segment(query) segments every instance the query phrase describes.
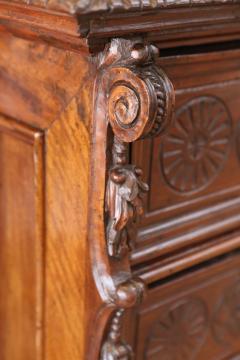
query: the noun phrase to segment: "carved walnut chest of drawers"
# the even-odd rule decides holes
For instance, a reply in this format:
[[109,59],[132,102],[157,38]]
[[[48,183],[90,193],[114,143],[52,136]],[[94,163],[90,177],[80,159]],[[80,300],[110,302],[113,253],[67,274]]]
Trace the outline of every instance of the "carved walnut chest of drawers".
[[0,360],[240,360],[240,6],[240,0],[0,0],[0,297]]

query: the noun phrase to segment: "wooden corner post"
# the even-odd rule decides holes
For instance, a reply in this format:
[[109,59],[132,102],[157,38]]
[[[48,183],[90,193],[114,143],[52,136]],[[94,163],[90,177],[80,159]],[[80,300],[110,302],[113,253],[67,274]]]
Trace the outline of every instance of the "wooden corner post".
[[159,53],[154,46],[146,45],[137,40],[114,39],[98,57],[98,73],[95,86],[93,130],[92,139],[91,188],[89,212],[89,244],[91,255],[93,277],[99,294],[99,310],[91,325],[94,329],[89,337],[94,337],[94,345],[90,345],[88,360],[130,359],[134,356],[131,347],[122,340],[121,328],[122,320],[125,309],[133,307],[140,303],[145,295],[145,286],[141,279],[133,277],[130,266],[129,257],[132,231],[136,226],[139,217],[143,212],[142,195],[148,191],[148,185],[141,180],[142,171],[128,160],[128,144],[149,136],[156,136],[164,132],[171,122],[174,103],[174,92],[172,84],[164,72],[156,66],[154,62]]

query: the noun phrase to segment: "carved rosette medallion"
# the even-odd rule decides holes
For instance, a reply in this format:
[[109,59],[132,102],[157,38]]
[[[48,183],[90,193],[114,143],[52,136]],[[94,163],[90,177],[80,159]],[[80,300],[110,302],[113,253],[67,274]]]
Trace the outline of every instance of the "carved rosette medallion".
[[199,350],[204,341],[204,339],[208,329],[208,312],[205,303],[200,299],[190,298],[192,299],[183,299],[182,301],[175,304],[169,309],[165,315],[156,321],[153,325],[147,340],[145,355],[145,359],[160,360],[180,360],[193,359]]
[[212,182],[224,166],[229,154],[230,146],[230,141],[232,134],[232,123],[230,114],[225,104],[219,98],[208,96],[202,96],[194,99],[183,106],[176,113],[174,126],[171,129],[163,141],[160,153],[161,166],[164,179],[170,188],[181,194],[186,194],[201,190]]

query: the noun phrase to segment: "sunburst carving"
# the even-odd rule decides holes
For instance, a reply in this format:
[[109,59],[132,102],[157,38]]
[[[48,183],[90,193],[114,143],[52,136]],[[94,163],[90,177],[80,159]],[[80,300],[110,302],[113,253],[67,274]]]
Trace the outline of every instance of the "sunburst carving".
[[200,190],[209,184],[223,168],[229,153],[232,130],[232,123],[230,114],[224,103],[219,98],[208,96],[196,98],[186,104],[176,112],[175,123],[163,141],[160,155],[162,171],[165,181],[172,189],[183,194]]
[[203,343],[208,329],[208,312],[205,303],[200,299],[186,299],[174,305],[169,310],[165,315],[154,323],[149,335],[146,346],[145,357],[146,359],[157,360],[186,360],[193,359]]

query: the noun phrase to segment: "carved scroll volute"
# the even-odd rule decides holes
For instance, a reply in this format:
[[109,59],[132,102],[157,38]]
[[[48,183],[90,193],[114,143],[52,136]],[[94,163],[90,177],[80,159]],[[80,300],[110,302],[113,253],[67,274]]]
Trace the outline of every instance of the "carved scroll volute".
[[[164,132],[171,123],[174,101],[174,93],[172,85],[165,73],[154,65],[154,60],[157,55],[156,47],[144,45],[136,41],[114,39],[105,51],[98,57],[99,69],[98,76],[96,81],[94,105],[95,106],[93,136],[92,177],[89,219],[89,237],[94,277],[101,300],[101,314],[104,303],[107,315],[98,316],[99,322],[110,322],[108,334],[101,351],[101,359],[131,359],[132,353],[128,345],[123,342],[120,335],[121,320],[124,309],[134,306],[141,302],[145,292],[145,286],[141,280],[133,278],[129,263],[129,254],[131,239],[131,230],[136,224],[143,211],[142,197],[148,190],[148,185],[141,180],[142,170],[128,162],[128,143],[150,136],[155,136]],[[108,129],[110,124],[114,135],[110,165],[106,158]],[[94,355],[90,355],[91,360],[95,359]]]

